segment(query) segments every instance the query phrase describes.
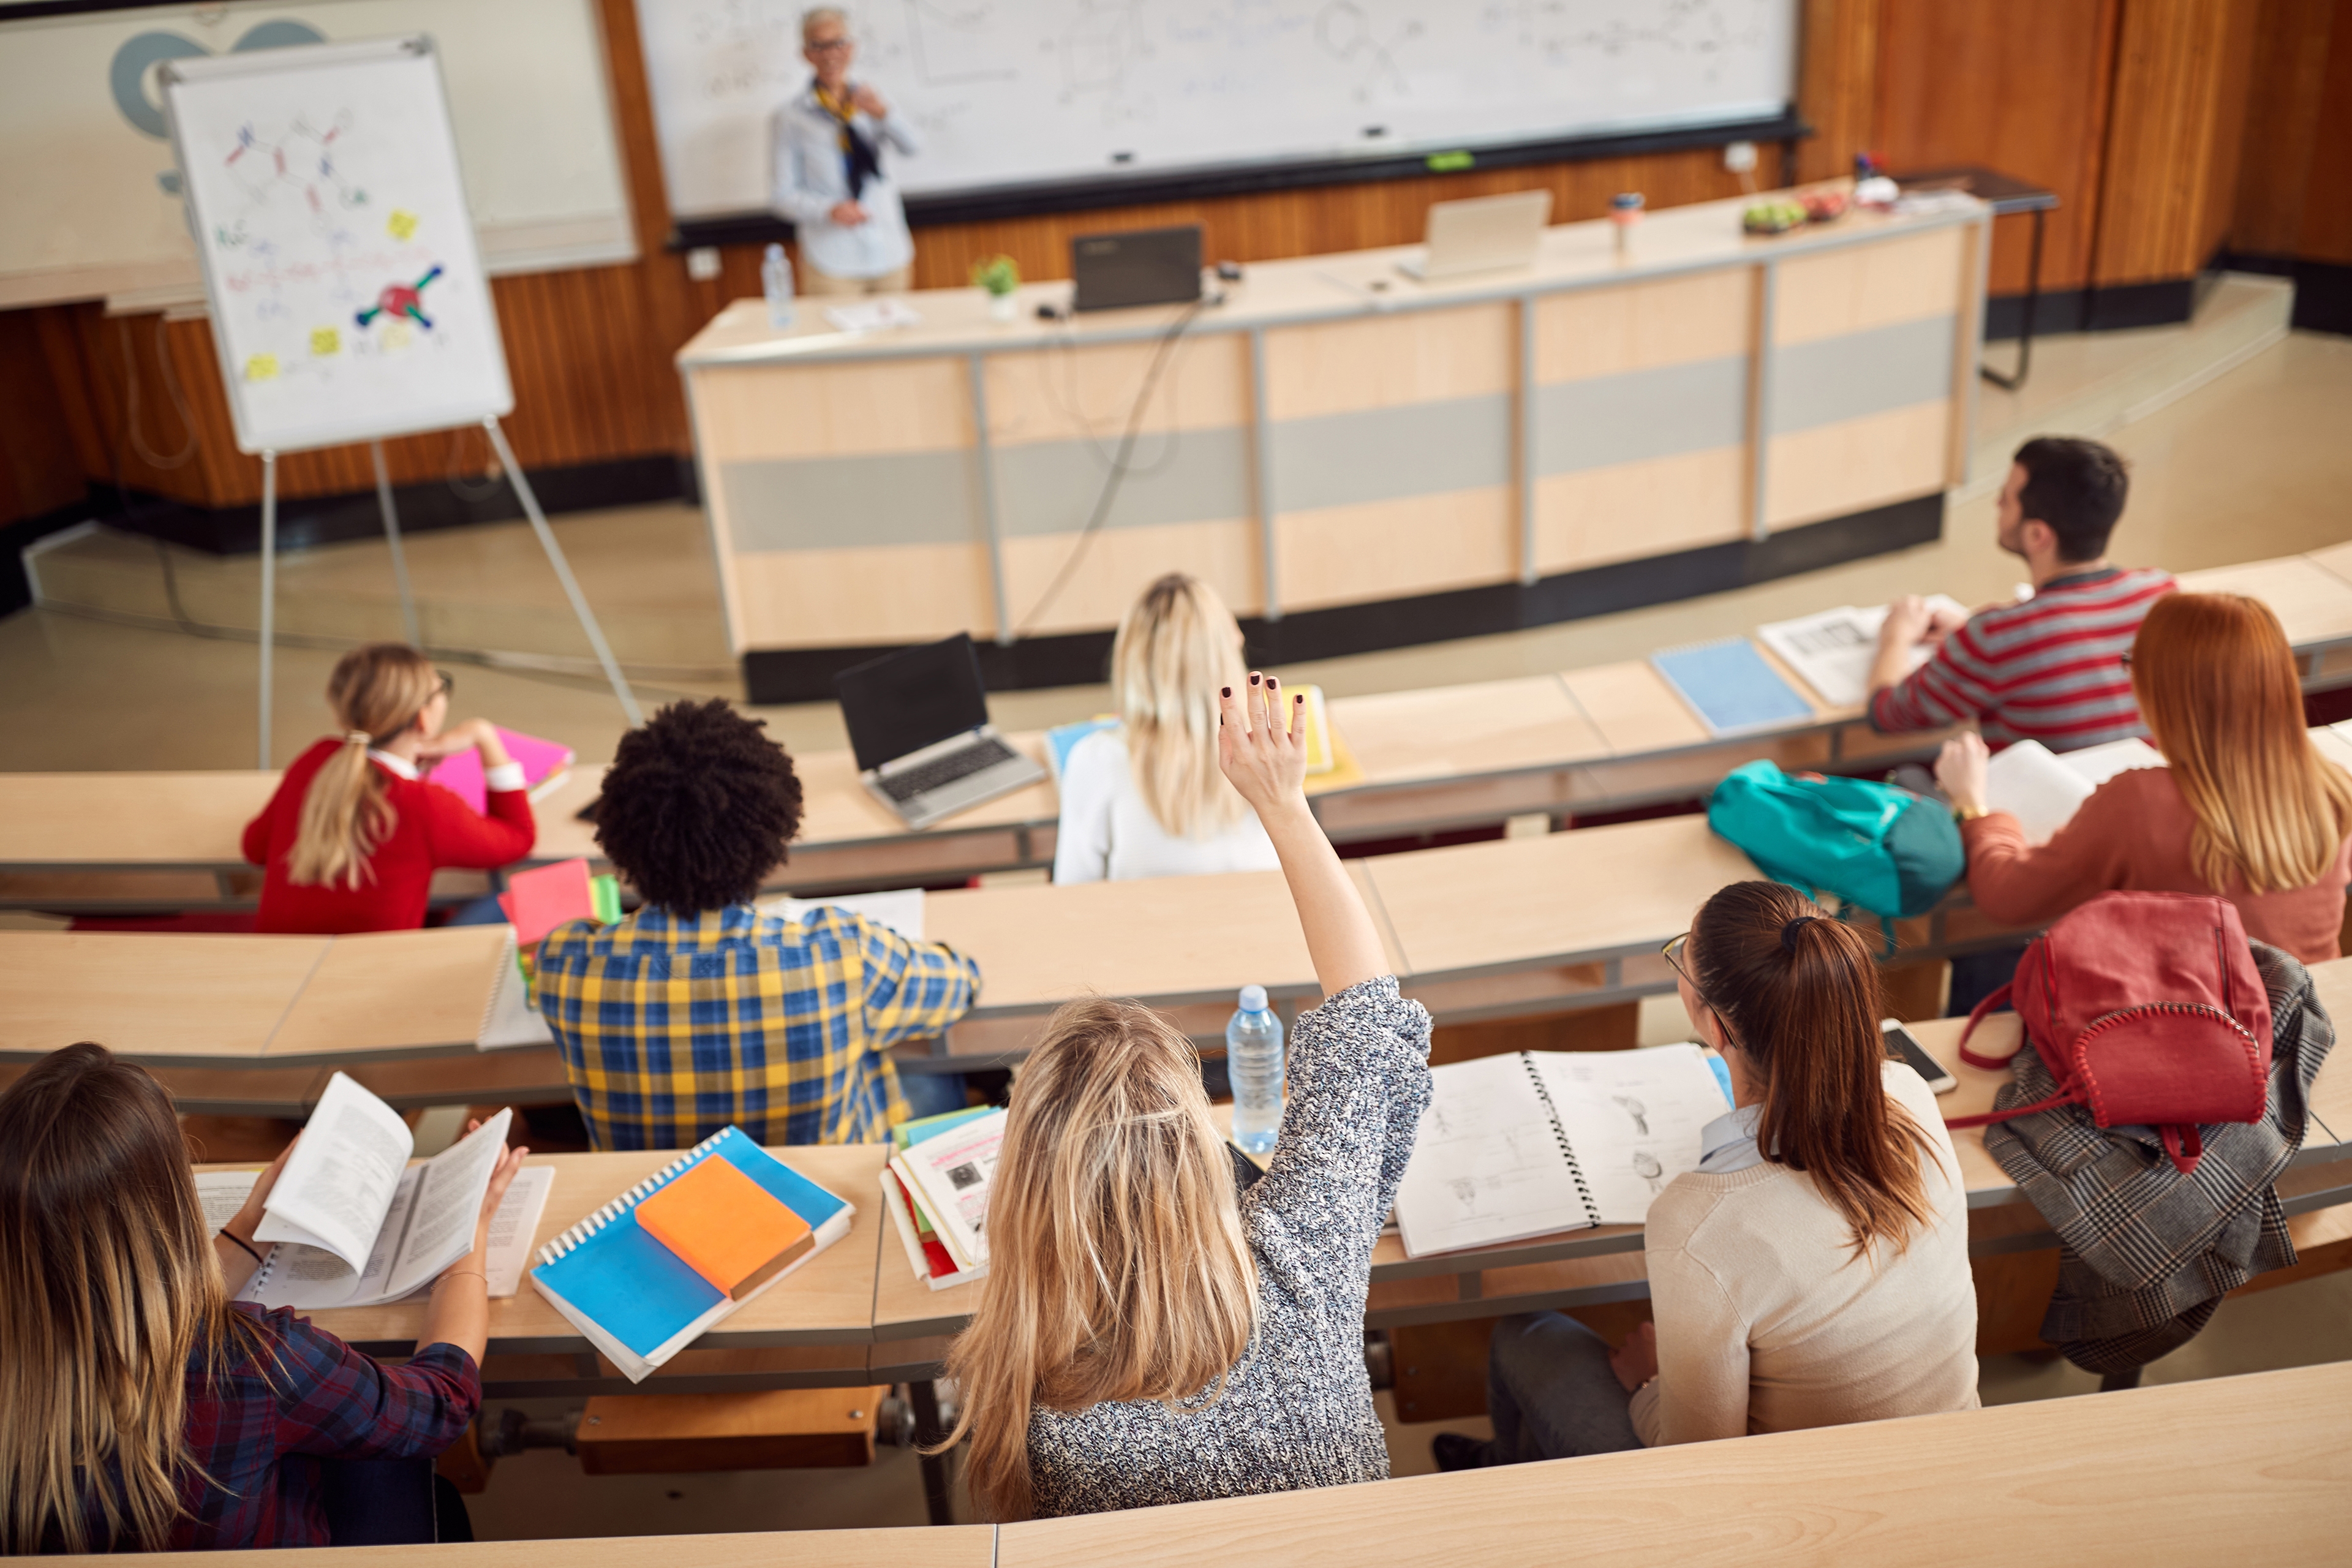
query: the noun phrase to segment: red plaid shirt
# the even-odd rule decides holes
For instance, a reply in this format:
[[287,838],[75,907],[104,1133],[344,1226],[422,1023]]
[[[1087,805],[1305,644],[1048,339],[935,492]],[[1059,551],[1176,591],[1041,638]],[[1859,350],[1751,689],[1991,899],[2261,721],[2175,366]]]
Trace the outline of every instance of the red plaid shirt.
[[459,1437],[477,1414],[480,1397],[479,1372],[467,1352],[445,1342],[431,1345],[403,1365],[386,1365],[281,1309],[268,1313],[237,1302],[230,1309],[257,1321],[275,1345],[274,1365],[246,1356],[216,1373],[193,1363],[187,1373],[187,1436],[193,1468],[182,1483],[183,1517],[171,1537],[173,1550],[329,1545],[317,1458],[391,1458],[437,1455]]

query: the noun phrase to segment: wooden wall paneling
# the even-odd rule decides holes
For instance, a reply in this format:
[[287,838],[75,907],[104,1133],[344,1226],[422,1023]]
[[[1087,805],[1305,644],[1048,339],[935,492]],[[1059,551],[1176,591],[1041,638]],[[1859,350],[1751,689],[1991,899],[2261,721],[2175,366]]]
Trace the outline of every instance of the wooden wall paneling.
[[2257,0],[2128,0],[2122,12],[2116,47],[2115,83],[2091,281],[2105,287],[2192,277],[2208,260],[2231,212]]
[[[2251,255],[2282,257],[2298,254],[2331,59],[2330,41],[2336,12],[2352,16],[2352,0],[2263,0],[2254,26],[2250,78],[2255,87],[2249,94],[2231,240],[2231,249]],[[2340,175],[2335,189],[2347,189],[2347,174]]]
[[[2046,0],[2030,6],[2001,0],[1886,0],[1874,93],[1876,148],[1898,172],[1973,162],[2031,181],[2058,193],[2062,205],[2046,218],[2042,285],[2050,289],[2079,289],[2089,278],[2119,0]],[[2026,285],[2031,218],[2021,215],[1996,223],[1990,289],[1995,295],[2022,294]]]
[[0,312],[0,525],[51,511],[81,499],[85,486],[63,410],[49,394],[46,353],[35,311]]
[[107,472],[107,441],[97,412],[98,405],[82,351],[75,305],[50,305],[29,311],[40,342],[47,373],[46,386],[61,413],[72,439],[74,456],[85,478]]
[[[1875,91],[1888,6],[1903,0],[1804,0],[1801,22],[1799,111],[1814,128],[1814,135],[1799,145],[1798,177],[1807,183],[1849,174],[1856,153],[1879,147]],[[1768,187],[1778,182],[1778,164],[1768,163],[1759,167],[1759,184]]]
[[[2294,255],[2308,259],[2352,266],[2352,0],[2336,0],[2326,47],[2327,62]],[[2249,146],[2248,158],[2263,157],[2263,149]]]

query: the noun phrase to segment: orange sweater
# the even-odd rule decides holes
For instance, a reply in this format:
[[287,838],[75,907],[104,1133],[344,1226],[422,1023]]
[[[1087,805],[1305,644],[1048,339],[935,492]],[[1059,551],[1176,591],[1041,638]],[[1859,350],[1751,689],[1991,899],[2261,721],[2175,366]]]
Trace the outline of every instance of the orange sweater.
[[[2100,787],[2046,846],[2031,849],[2016,817],[2001,811],[1962,824],[1969,891],[1977,906],[2004,924],[2032,928],[2044,925],[2103,891],[2123,889],[2210,893],[2192,867],[2190,846],[2195,819],[2167,769],[2148,768],[2119,773]],[[2352,837],[2347,837],[2323,877],[2305,888],[2252,895],[2235,876],[2222,892],[2237,906],[2247,934],[2309,963],[2337,958],[2352,869]]]

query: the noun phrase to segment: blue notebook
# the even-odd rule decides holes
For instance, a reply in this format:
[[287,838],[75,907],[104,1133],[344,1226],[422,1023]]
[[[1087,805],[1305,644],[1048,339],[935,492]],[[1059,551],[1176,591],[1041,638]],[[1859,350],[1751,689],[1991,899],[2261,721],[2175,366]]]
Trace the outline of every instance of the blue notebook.
[[1054,777],[1058,780],[1066,770],[1069,755],[1078,742],[1098,731],[1117,727],[1119,721],[1116,716],[1104,716],[1064,724],[1048,730],[1045,738]]
[[[716,1323],[775,1285],[848,1233],[856,1212],[850,1204],[791,1170],[731,1125],[699,1144],[541,1248],[530,1277],[534,1287],[633,1382],[640,1381]],[[635,1205],[681,1173],[708,1158],[723,1158],[808,1222],[815,1238],[811,1251],[740,1300],[731,1299],[696,1273],[636,1222]]]
[[1650,662],[1716,736],[1737,736],[1812,720],[1813,708],[1769,664],[1748,638],[1736,637],[1660,651],[1653,655]]

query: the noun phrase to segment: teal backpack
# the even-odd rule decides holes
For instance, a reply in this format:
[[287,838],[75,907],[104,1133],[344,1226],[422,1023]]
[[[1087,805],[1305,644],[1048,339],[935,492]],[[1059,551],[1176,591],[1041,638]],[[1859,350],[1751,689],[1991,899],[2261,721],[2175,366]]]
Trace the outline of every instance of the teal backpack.
[[1963,845],[1948,809],[1937,802],[1889,784],[1843,777],[1807,780],[1788,777],[1774,763],[1759,760],[1736,768],[1713,791],[1707,812],[1710,828],[1745,851],[1767,876],[1811,893],[1822,891],[1887,920],[1921,914],[1934,907],[1966,868]]

